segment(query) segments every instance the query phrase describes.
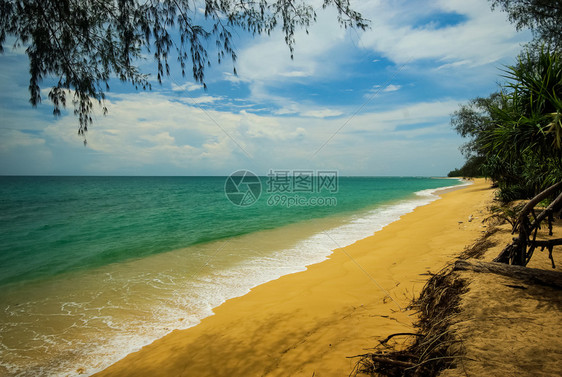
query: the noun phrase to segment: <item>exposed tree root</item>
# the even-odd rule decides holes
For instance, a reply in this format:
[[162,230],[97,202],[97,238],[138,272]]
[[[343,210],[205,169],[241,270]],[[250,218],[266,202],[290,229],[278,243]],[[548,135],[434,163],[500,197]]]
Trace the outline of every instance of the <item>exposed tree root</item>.
[[[549,229],[548,236],[552,236],[553,223],[556,216],[560,216],[562,209],[562,182],[558,182],[537,195],[524,205],[520,211],[512,229],[513,234],[518,233],[517,237],[513,239],[513,242],[506,246],[498,256],[494,260],[494,262],[505,263],[515,265],[526,266],[530,260],[537,246],[543,250],[547,248],[549,252],[549,257],[552,263],[552,267],[555,268],[555,264],[552,256],[553,246],[562,245],[562,238],[547,240],[537,240],[537,234],[542,222],[546,221]],[[543,210],[537,214],[536,209],[540,202],[554,196],[554,200]]]
[[[381,343],[372,353],[355,356],[360,358],[352,374],[364,373],[372,375],[395,376],[435,376],[439,371],[452,366],[457,362],[463,344],[449,332],[449,327],[455,314],[459,312],[460,295],[466,291],[466,283],[454,270],[452,265],[432,276],[425,285],[419,298],[413,302],[412,308],[419,310],[420,318],[416,325],[418,332],[414,334],[404,333],[392,335],[379,343]],[[403,350],[395,350],[387,345],[388,339],[401,335],[414,337],[412,345]]]

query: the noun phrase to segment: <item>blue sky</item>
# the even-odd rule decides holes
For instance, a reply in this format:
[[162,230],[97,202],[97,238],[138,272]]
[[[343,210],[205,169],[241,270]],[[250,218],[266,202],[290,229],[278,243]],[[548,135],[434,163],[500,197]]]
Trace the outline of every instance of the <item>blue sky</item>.
[[[464,142],[450,127],[450,116],[461,104],[477,96],[486,96],[497,89],[502,66],[514,63],[522,44],[532,39],[528,32],[516,32],[504,13],[491,11],[487,0],[442,0],[435,1],[356,1],[354,7],[371,21],[371,28],[364,32],[339,28],[334,10],[322,10],[319,0],[318,21],[308,33],[298,32],[293,61],[281,34],[254,38],[239,32],[236,38],[238,76],[233,75],[231,61],[213,65],[207,73],[205,91],[190,78],[174,73],[161,85],[155,83],[151,92],[138,92],[127,86],[113,85],[107,96],[108,116],[97,110],[84,147],[77,133],[77,120],[70,111],[55,119],[47,99],[36,109],[29,106],[27,57],[22,52],[7,50],[0,58],[0,174],[93,175],[226,175],[244,168],[264,176],[271,169],[337,169],[341,175],[441,176],[464,163],[458,148]],[[142,67],[152,69],[148,60]],[[49,87],[44,87],[44,99]]]

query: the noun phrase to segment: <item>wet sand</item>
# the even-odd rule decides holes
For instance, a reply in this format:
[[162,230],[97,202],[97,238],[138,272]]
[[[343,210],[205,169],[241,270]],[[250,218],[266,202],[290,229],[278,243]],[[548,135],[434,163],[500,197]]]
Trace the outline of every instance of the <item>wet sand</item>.
[[214,310],[215,314],[193,328],[175,331],[119,361],[95,376],[348,376],[356,361],[351,356],[361,354],[392,332],[411,332],[416,313],[404,310],[412,298],[418,294],[427,278],[427,271],[436,272],[468,245],[478,238],[486,228],[482,220],[494,192],[484,180],[476,180],[473,185],[451,192],[443,193],[441,199],[415,210],[371,236],[344,248],[336,249],[329,260],[308,267],[306,271],[285,276],[252,289],[247,295],[229,300]]

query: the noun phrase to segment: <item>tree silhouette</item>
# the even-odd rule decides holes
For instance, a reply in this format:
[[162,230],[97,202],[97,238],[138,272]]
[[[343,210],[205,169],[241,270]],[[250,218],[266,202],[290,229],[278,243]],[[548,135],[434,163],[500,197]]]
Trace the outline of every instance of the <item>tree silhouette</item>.
[[509,20],[516,26],[517,30],[528,29],[533,32],[535,39],[534,43],[535,47],[539,46],[546,43],[552,48],[558,49],[562,48],[562,2],[559,0],[490,0],[492,4],[492,9],[498,8],[508,13]]
[[[109,80],[115,77],[145,91],[151,88],[147,72],[143,72],[137,67],[144,54],[151,54],[157,64],[156,76],[159,82],[171,72],[170,58],[177,58],[177,65],[184,76],[190,67],[193,78],[205,87],[205,71],[215,59],[209,56],[208,46],[214,42],[216,46],[216,62],[220,64],[226,57],[236,61],[236,53],[232,43],[232,31],[241,29],[253,35],[270,33],[277,28],[283,31],[292,58],[296,30],[309,27],[316,19],[316,12],[308,2],[297,0],[88,0],[0,0],[0,51],[4,52],[6,37],[15,37],[14,47],[24,47],[29,59],[30,85],[30,103],[35,107],[41,100],[40,83],[44,77],[53,77],[57,80],[48,95],[54,106],[53,113],[60,116],[61,107],[66,107],[69,93],[79,122],[78,133],[83,136],[92,122],[91,113],[95,99],[103,106],[104,93],[109,89]],[[366,28],[368,21],[350,7],[349,0],[323,0],[323,8],[336,7],[338,14],[338,21],[343,27]]]

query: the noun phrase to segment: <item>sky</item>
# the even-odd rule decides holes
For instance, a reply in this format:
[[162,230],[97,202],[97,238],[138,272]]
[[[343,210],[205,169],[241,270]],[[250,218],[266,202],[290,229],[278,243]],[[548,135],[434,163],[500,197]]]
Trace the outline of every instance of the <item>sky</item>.
[[[497,90],[502,68],[514,63],[523,43],[530,41],[530,32],[517,32],[504,13],[491,10],[487,0],[352,1],[352,6],[372,22],[366,31],[341,29],[334,9],[322,10],[321,1],[310,1],[317,5],[318,20],[307,33],[297,32],[293,61],[281,33],[254,37],[235,30],[234,43],[238,57],[235,76],[232,61],[215,64],[206,72],[206,91],[190,77],[182,77],[172,65],[172,74],[160,86],[155,80],[151,91],[143,92],[126,85],[112,85],[106,103],[110,113],[105,116],[97,109],[84,146],[82,137],[77,135],[78,121],[70,109],[57,118],[52,115],[52,104],[47,100],[48,86],[42,87],[43,101],[36,109],[29,104],[28,60],[23,50],[7,49],[0,57],[0,175],[227,175],[242,168],[264,176],[271,170],[337,170],[340,176],[443,176],[465,162],[458,148],[464,141],[450,127],[451,114],[473,97],[488,95]],[[141,63],[141,68],[156,73],[150,60]]]

